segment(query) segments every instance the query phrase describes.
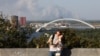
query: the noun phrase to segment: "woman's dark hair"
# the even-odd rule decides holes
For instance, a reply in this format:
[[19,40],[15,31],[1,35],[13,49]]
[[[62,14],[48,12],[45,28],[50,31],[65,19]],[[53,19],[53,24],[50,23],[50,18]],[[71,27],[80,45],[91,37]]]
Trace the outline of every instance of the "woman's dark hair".
[[55,31],[58,32],[62,35],[62,31],[60,30]]

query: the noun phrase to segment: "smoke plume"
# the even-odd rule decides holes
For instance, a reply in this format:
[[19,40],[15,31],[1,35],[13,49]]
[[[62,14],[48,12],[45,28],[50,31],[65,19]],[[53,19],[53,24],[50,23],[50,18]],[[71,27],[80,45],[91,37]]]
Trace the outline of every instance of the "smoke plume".
[[[17,11],[21,12],[20,13],[20,15],[22,15],[30,17],[32,20],[45,20],[52,19],[50,20],[60,18],[62,17],[66,17],[69,18],[73,17],[72,13],[66,9],[58,6],[52,6],[42,7],[38,4],[39,0],[18,0],[17,4],[16,2]],[[31,17],[32,17],[33,18],[31,18]]]

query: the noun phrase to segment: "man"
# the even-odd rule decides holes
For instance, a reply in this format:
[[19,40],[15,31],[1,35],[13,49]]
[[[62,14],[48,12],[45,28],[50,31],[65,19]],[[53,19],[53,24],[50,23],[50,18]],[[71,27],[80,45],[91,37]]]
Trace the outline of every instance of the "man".
[[56,55],[60,56],[63,44],[62,43],[63,34],[62,36],[61,31],[57,31],[53,36],[52,34],[47,42],[49,45],[50,56],[56,56]]

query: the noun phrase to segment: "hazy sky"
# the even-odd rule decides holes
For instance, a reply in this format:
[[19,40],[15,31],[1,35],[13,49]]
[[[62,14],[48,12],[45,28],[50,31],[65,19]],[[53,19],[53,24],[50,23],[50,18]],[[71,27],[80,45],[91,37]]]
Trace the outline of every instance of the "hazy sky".
[[44,20],[57,19],[61,17],[68,18],[78,18],[78,19],[80,18],[84,20],[100,20],[100,0],[0,0],[0,11],[3,11],[4,14],[15,15],[22,16],[26,16],[28,20]]

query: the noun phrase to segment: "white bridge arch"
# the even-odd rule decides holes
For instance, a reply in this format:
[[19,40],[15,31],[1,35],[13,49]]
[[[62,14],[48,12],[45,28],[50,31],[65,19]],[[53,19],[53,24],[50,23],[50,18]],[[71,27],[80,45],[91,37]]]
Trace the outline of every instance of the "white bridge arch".
[[39,32],[42,28],[47,26],[52,23],[59,21],[63,21],[64,20],[69,21],[73,21],[80,22],[94,29],[96,28],[92,25],[84,21],[78,19],[68,18],[62,18],[64,19],[60,19],[54,20],[45,24],[36,30],[36,32]]

